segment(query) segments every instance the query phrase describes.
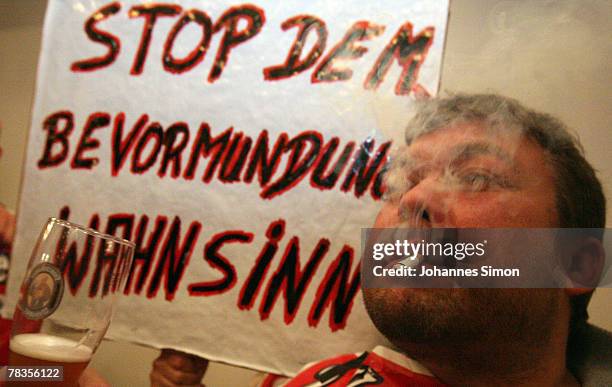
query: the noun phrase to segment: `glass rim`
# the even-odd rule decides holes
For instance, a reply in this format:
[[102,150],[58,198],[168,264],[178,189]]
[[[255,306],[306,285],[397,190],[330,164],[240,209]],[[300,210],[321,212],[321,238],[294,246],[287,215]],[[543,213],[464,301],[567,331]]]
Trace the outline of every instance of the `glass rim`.
[[93,236],[99,237],[106,240],[110,240],[117,243],[128,246],[134,249],[136,247],[135,243],[126,239],[111,235],[103,233],[97,230],[78,224],[65,220],[53,217],[48,218],[48,223],[54,223],[59,225],[73,228]]

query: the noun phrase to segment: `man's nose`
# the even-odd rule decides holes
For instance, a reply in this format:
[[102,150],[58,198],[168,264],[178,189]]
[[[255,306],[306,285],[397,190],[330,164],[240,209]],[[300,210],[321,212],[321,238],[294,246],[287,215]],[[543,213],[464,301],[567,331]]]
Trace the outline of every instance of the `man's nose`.
[[399,203],[398,215],[402,222],[407,222],[412,225],[416,226],[433,227],[440,227],[444,225],[447,217],[449,193],[448,188],[443,186],[440,181],[435,176],[431,176],[419,181],[406,192],[402,196]]

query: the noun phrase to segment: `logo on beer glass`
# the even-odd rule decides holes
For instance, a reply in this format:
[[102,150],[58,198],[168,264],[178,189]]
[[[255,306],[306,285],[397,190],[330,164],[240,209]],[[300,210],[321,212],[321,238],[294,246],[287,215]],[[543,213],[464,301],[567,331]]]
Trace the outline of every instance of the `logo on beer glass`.
[[20,301],[19,306],[26,317],[32,320],[39,320],[45,318],[53,313],[58,308],[63,294],[64,284],[61,273],[57,267],[48,263],[42,263],[34,268],[26,281],[25,291]]

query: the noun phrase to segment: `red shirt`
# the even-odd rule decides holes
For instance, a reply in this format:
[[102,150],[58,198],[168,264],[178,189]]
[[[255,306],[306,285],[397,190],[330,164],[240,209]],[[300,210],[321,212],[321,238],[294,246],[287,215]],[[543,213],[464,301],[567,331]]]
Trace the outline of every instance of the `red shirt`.
[[372,352],[344,355],[318,362],[307,366],[297,375],[283,386],[289,387],[306,386],[310,387],[323,386],[345,386],[349,387],[366,386],[408,386],[431,387],[446,386],[432,375],[420,364],[404,355],[385,347],[380,346],[375,348]]

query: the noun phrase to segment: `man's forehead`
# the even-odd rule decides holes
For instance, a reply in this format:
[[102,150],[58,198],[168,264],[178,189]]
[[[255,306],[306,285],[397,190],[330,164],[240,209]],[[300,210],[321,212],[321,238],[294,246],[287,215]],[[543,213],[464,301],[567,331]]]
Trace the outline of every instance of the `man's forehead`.
[[512,162],[517,151],[524,145],[525,137],[521,131],[513,130],[500,130],[486,129],[478,125],[460,125],[447,128],[441,128],[414,138],[408,147],[406,156],[412,159],[425,161],[442,158],[456,161],[486,155],[498,158],[503,161]]
[[514,160],[513,155],[505,149],[488,142],[480,141],[472,141],[463,143],[453,144],[449,147],[441,151],[436,152],[435,149],[422,147],[410,147],[406,156],[415,161],[429,161],[438,160],[442,158],[447,161],[455,163],[465,161],[482,156],[489,156],[511,164]]

